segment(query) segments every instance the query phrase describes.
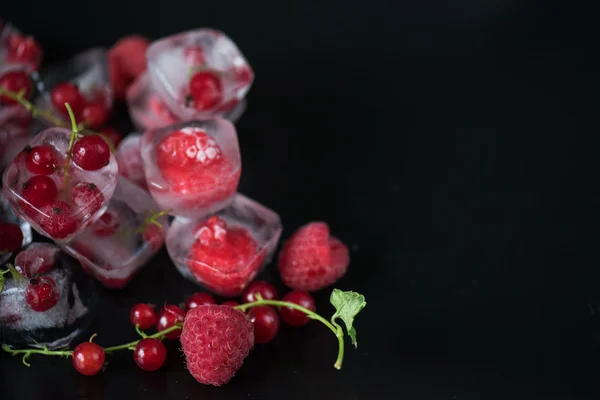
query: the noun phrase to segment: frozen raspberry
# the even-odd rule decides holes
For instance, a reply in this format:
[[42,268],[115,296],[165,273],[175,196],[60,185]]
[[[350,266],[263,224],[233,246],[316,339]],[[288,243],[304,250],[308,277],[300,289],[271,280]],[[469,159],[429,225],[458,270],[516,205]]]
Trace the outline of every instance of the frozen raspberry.
[[41,208],[41,215],[38,215],[40,225],[43,230],[54,239],[63,239],[74,233],[77,230],[79,222],[73,214],[73,210],[67,203],[60,201],[54,201]]
[[148,39],[142,36],[136,35],[131,35],[123,38],[116,42],[110,50],[110,55],[117,63],[127,77],[132,81],[140,75],[146,70],[146,51],[150,43]]
[[41,45],[31,36],[26,36],[19,34],[12,34],[8,39],[8,50],[6,56],[8,62],[24,64],[31,68],[36,69],[38,68],[41,61],[42,55]]
[[94,235],[101,237],[105,237],[114,235],[118,230],[120,226],[120,223],[117,215],[114,215],[111,210],[107,210],[91,227]]
[[26,290],[25,297],[26,302],[35,312],[43,312],[49,310],[55,306],[60,299],[60,291],[54,279],[48,276],[43,276],[38,278],[34,278],[30,280]]
[[165,125],[176,122],[177,118],[167,107],[156,95],[152,94],[149,96],[148,105],[151,113],[155,114],[164,120]]
[[197,227],[195,234],[195,240],[190,249],[188,266],[196,278],[202,282],[212,290],[222,295],[229,296],[239,295],[245,285],[256,273],[264,261],[265,251],[259,251],[257,242],[246,229],[239,227],[227,227],[225,221],[217,217],[211,217],[204,223]]
[[52,269],[56,262],[59,250],[56,246],[48,243],[33,243],[24,250],[18,253],[15,259],[15,268],[22,276],[31,278],[45,273]]
[[208,71],[204,71],[198,72],[191,78],[189,85],[190,94],[193,99],[193,104],[196,110],[203,111],[211,110],[222,102],[223,98],[223,87],[219,76],[215,73]]
[[241,366],[254,344],[254,329],[252,324],[245,314],[228,306],[202,305],[189,311],[186,316],[182,333],[180,340],[186,357],[187,368],[194,378],[200,383],[218,386],[227,383]]
[[82,211],[82,215],[96,213],[102,206],[104,199],[104,197],[98,188],[95,184],[82,182],[75,185],[72,190],[72,201]]
[[97,135],[89,135],[91,136],[86,136],[76,141],[73,147],[73,151],[72,158],[75,164],[87,171],[96,171],[108,165],[110,161],[110,149],[106,141],[101,137]]
[[16,251],[20,249],[23,241],[23,234],[19,226],[15,224],[9,223],[0,223],[0,255],[4,253],[11,253]]
[[285,285],[297,290],[315,291],[332,284],[345,274],[350,261],[348,249],[342,242],[335,238],[330,236],[329,229],[325,222],[313,222],[297,230],[284,245],[279,257],[278,263],[281,277]]

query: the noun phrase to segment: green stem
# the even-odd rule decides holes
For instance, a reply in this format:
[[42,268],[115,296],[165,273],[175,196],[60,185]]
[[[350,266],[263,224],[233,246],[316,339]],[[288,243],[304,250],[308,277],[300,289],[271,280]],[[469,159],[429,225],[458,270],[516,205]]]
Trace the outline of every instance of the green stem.
[[260,300],[236,306],[233,308],[245,312],[247,309],[258,306],[269,305],[279,307],[289,307],[305,313],[310,318],[318,321],[322,323],[332,331],[336,336],[338,340],[338,355],[334,366],[337,370],[341,369],[344,356],[344,333],[340,326],[335,326],[327,320],[318,314],[297,304],[278,300],[268,300],[260,299]]
[[[109,353],[115,351],[127,349],[134,350],[136,346],[140,341],[141,339],[134,341],[122,345],[104,348],[104,353]],[[181,329],[183,325],[181,324],[177,324],[173,326],[152,335],[145,336],[147,338],[159,339],[163,336],[171,332]]]
[[51,356],[71,357],[73,353],[72,351],[55,351],[49,350],[45,347],[42,349],[30,349],[16,350],[12,349],[7,345],[3,344],[2,347],[3,350],[13,355],[23,354],[23,364],[30,368],[30,365],[27,360],[31,354],[41,354]]

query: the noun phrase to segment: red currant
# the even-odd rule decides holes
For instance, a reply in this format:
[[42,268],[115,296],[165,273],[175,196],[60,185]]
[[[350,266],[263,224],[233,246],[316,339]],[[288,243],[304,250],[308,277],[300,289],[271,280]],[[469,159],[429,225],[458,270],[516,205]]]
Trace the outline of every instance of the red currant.
[[27,181],[23,185],[22,197],[30,203],[33,207],[39,208],[53,201],[56,197],[58,192],[56,184],[50,177],[42,175],[37,175],[32,177]]
[[96,129],[100,127],[107,121],[108,117],[108,111],[106,107],[101,103],[91,103],[84,107],[81,114],[81,118],[87,127],[92,129]]
[[39,66],[42,51],[40,46],[34,38],[30,36],[25,37],[14,33],[9,39],[10,46],[7,55],[8,62],[17,62],[30,65],[36,68]]
[[48,235],[54,239],[63,239],[74,233],[78,229],[79,221],[73,214],[74,213],[70,205],[62,201],[53,201],[41,208],[41,214],[36,216],[41,227]]
[[150,305],[143,303],[138,303],[133,306],[130,312],[130,321],[134,326],[138,325],[140,329],[145,330],[150,328],[155,325],[157,320],[157,316],[154,310]]
[[77,140],[73,148],[73,153],[72,157],[74,162],[83,169],[89,171],[94,171],[102,168],[109,164],[110,160],[110,148],[104,139],[97,135],[90,135]]
[[[309,293],[302,291],[291,291],[283,296],[282,300],[286,302],[294,303],[314,312],[316,309],[316,304],[314,298]],[[302,326],[309,322],[309,317],[305,313],[290,307],[281,307],[279,311],[282,318],[286,323],[292,326]]]
[[213,298],[210,294],[201,292],[196,292],[189,297],[186,302],[186,308],[188,311],[199,306],[204,305],[217,304]]
[[111,143],[113,147],[113,149],[116,149],[121,141],[123,137],[121,133],[117,130],[113,128],[109,127],[107,127],[102,129],[100,133],[102,133]]
[[54,279],[48,276],[43,276],[31,279],[28,284],[25,295],[25,301],[31,308],[33,310],[37,312],[44,312],[54,307],[60,299],[60,291]]
[[[178,323],[184,322],[185,316],[185,312],[180,308],[174,305],[165,305],[163,309],[160,310],[157,317],[156,328],[157,331],[161,331],[171,327]],[[165,335],[165,339],[171,340],[179,338],[181,331],[181,329],[170,332]]]
[[68,118],[68,112],[64,104],[68,102],[76,118],[79,118],[85,105],[85,100],[79,89],[75,84],[68,82],[57,85],[51,92],[51,101],[55,109]]
[[149,224],[145,229],[142,235],[145,242],[149,244],[150,248],[154,251],[158,251],[162,246],[164,242],[164,233],[163,228],[158,226],[154,224]]
[[152,338],[143,338],[136,346],[133,357],[137,365],[142,369],[146,371],[154,371],[160,368],[165,363],[167,352],[165,346],[160,340]]
[[81,210],[85,210],[86,214],[94,214],[100,210],[104,201],[104,197],[97,186],[95,184],[87,182],[82,182],[77,184],[72,188],[71,195],[73,204],[77,206]]
[[223,98],[223,91],[220,78],[214,73],[206,71],[196,73],[191,79],[189,86],[190,93],[194,101],[195,108],[200,111],[209,110],[220,104]]
[[234,307],[240,304],[236,301],[232,300],[227,300],[222,303],[222,305],[227,306]]
[[266,306],[259,306],[249,309],[248,315],[254,326],[255,339],[255,343],[260,344],[264,344],[273,340],[277,334],[279,329],[279,317],[277,313],[273,308]]
[[23,241],[23,234],[19,226],[15,224],[9,223],[0,223],[0,254],[7,252],[11,253],[16,251],[20,249]]
[[105,358],[105,353],[102,347],[92,342],[83,342],[74,349],[72,357],[73,364],[76,370],[80,373],[87,376],[92,376],[98,373],[102,368]]
[[[6,73],[0,76],[0,86],[6,90],[16,93],[18,93],[23,90],[25,94],[25,98],[29,97],[31,90],[31,82],[28,75],[23,71],[17,71],[13,70]],[[18,104],[18,101],[12,99],[5,95],[1,95],[0,98],[0,104]]]
[[44,175],[49,175],[55,172],[58,164],[56,152],[51,146],[39,146],[31,148],[26,148],[27,156],[25,161],[27,170],[33,174]]
[[260,294],[263,300],[276,300],[279,298],[274,286],[269,283],[265,281],[255,281],[250,283],[247,288],[243,291],[242,296],[242,303],[248,303],[253,302],[258,300],[255,296],[256,293]]
[[100,237],[106,237],[114,235],[120,227],[120,222],[117,216],[112,214],[111,210],[106,210],[102,215],[92,226],[93,234]]

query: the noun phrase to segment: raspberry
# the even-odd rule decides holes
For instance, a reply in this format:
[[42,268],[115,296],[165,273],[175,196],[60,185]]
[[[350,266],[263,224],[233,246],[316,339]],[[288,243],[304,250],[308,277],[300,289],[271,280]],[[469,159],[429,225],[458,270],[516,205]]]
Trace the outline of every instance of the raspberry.
[[194,378],[200,383],[218,386],[227,383],[241,366],[254,344],[254,329],[252,324],[245,314],[228,306],[202,305],[189,311],[186,316],[180,340],[186,357],[187,368]]
[[259,251],[258,244],[246,229],[239,227],[228,228],[225,221],[217,217],[212,217],[198,227],[195,234],[196,238],[190,249],[188,265],[194,276],[212,290],[222,295],[229,296],[238,295],[247,283],[254,277],[265,258],[265,251]]
[[63,239],[74,233],[77,230],[79,222],[73,214],[72,208],[68,204],[61,201],[54,201],[41,208],[41,215],[38,215],[40,225],[43,230],[54,239]]
[[332,284],[345,274],[350,260],[348,249],[338,238],[330,237],[328,225],[323,222],[314,222],[299,228],[284,245],[279,255],[278,264],[282,280],[287,286],[297,290],[315,291]]
[[28,284],[25,295],[25,301],[31,308],[33,311],[40,312],[48,311],[56,305],[60,299],[60,290],[54,279],[48,276],[41,276],[43,277],[31,279]]
[[10,253],[14,252],[20,249],[23,241],[23,234],[19,226],[15,224],[9,223],[0,223],[0,255],[5,252]]

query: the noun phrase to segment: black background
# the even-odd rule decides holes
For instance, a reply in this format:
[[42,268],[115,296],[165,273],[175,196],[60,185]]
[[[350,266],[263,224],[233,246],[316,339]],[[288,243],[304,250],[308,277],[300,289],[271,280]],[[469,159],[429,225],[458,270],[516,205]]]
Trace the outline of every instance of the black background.
[[[244,160],[240,191],[278,211],[284,222],[284,237],[309,220],[327,220],[334,234],[353,247],[351,268],[337,286],[365,293],[369,304],[356,321],[360,348],[348,351],[344,370],[334,371],[335,339],[317,324],[298,330],[284,329],[273,344],[255,349],[232,383],[220,389],[198,385],[186,371],[174,346],[166,369],[147,374],[135,368],[129,354],[113,357],[106,373],[93,378],[80,377],[65,361],[36,357],[30,370],[3,354],[0,358],[0,399],[254,399],[395,399],[595,398],[600,374],[600,276],[596,246],[599,227],[597,175],[598,100],[591,83],[598,72],[596,18],[591,10],[576,3],[523,0],[388,1],[157,1],[109,0],[87,3],[70,0],[59,2],[2,2],[1,13],[25,31],[36,35],[46,51],[46,61],[61,60],[92,45],[108,46],[125,34],[136,32],[155,38],[205,25],[223,30],[240,46],[258,76],[249,94],[249,108],[237,125]],[[195,288],[180,278],[163,251],[125,291],[104,297],[103,310],[93,325],[100,344],[111,345],[136,337],[127,320],[128,308],[137,301],[179,302]],[[328,314],[328,290],[318,294],[318,308]],[[277,281],[275,269],[269,267],[270,278]]]

